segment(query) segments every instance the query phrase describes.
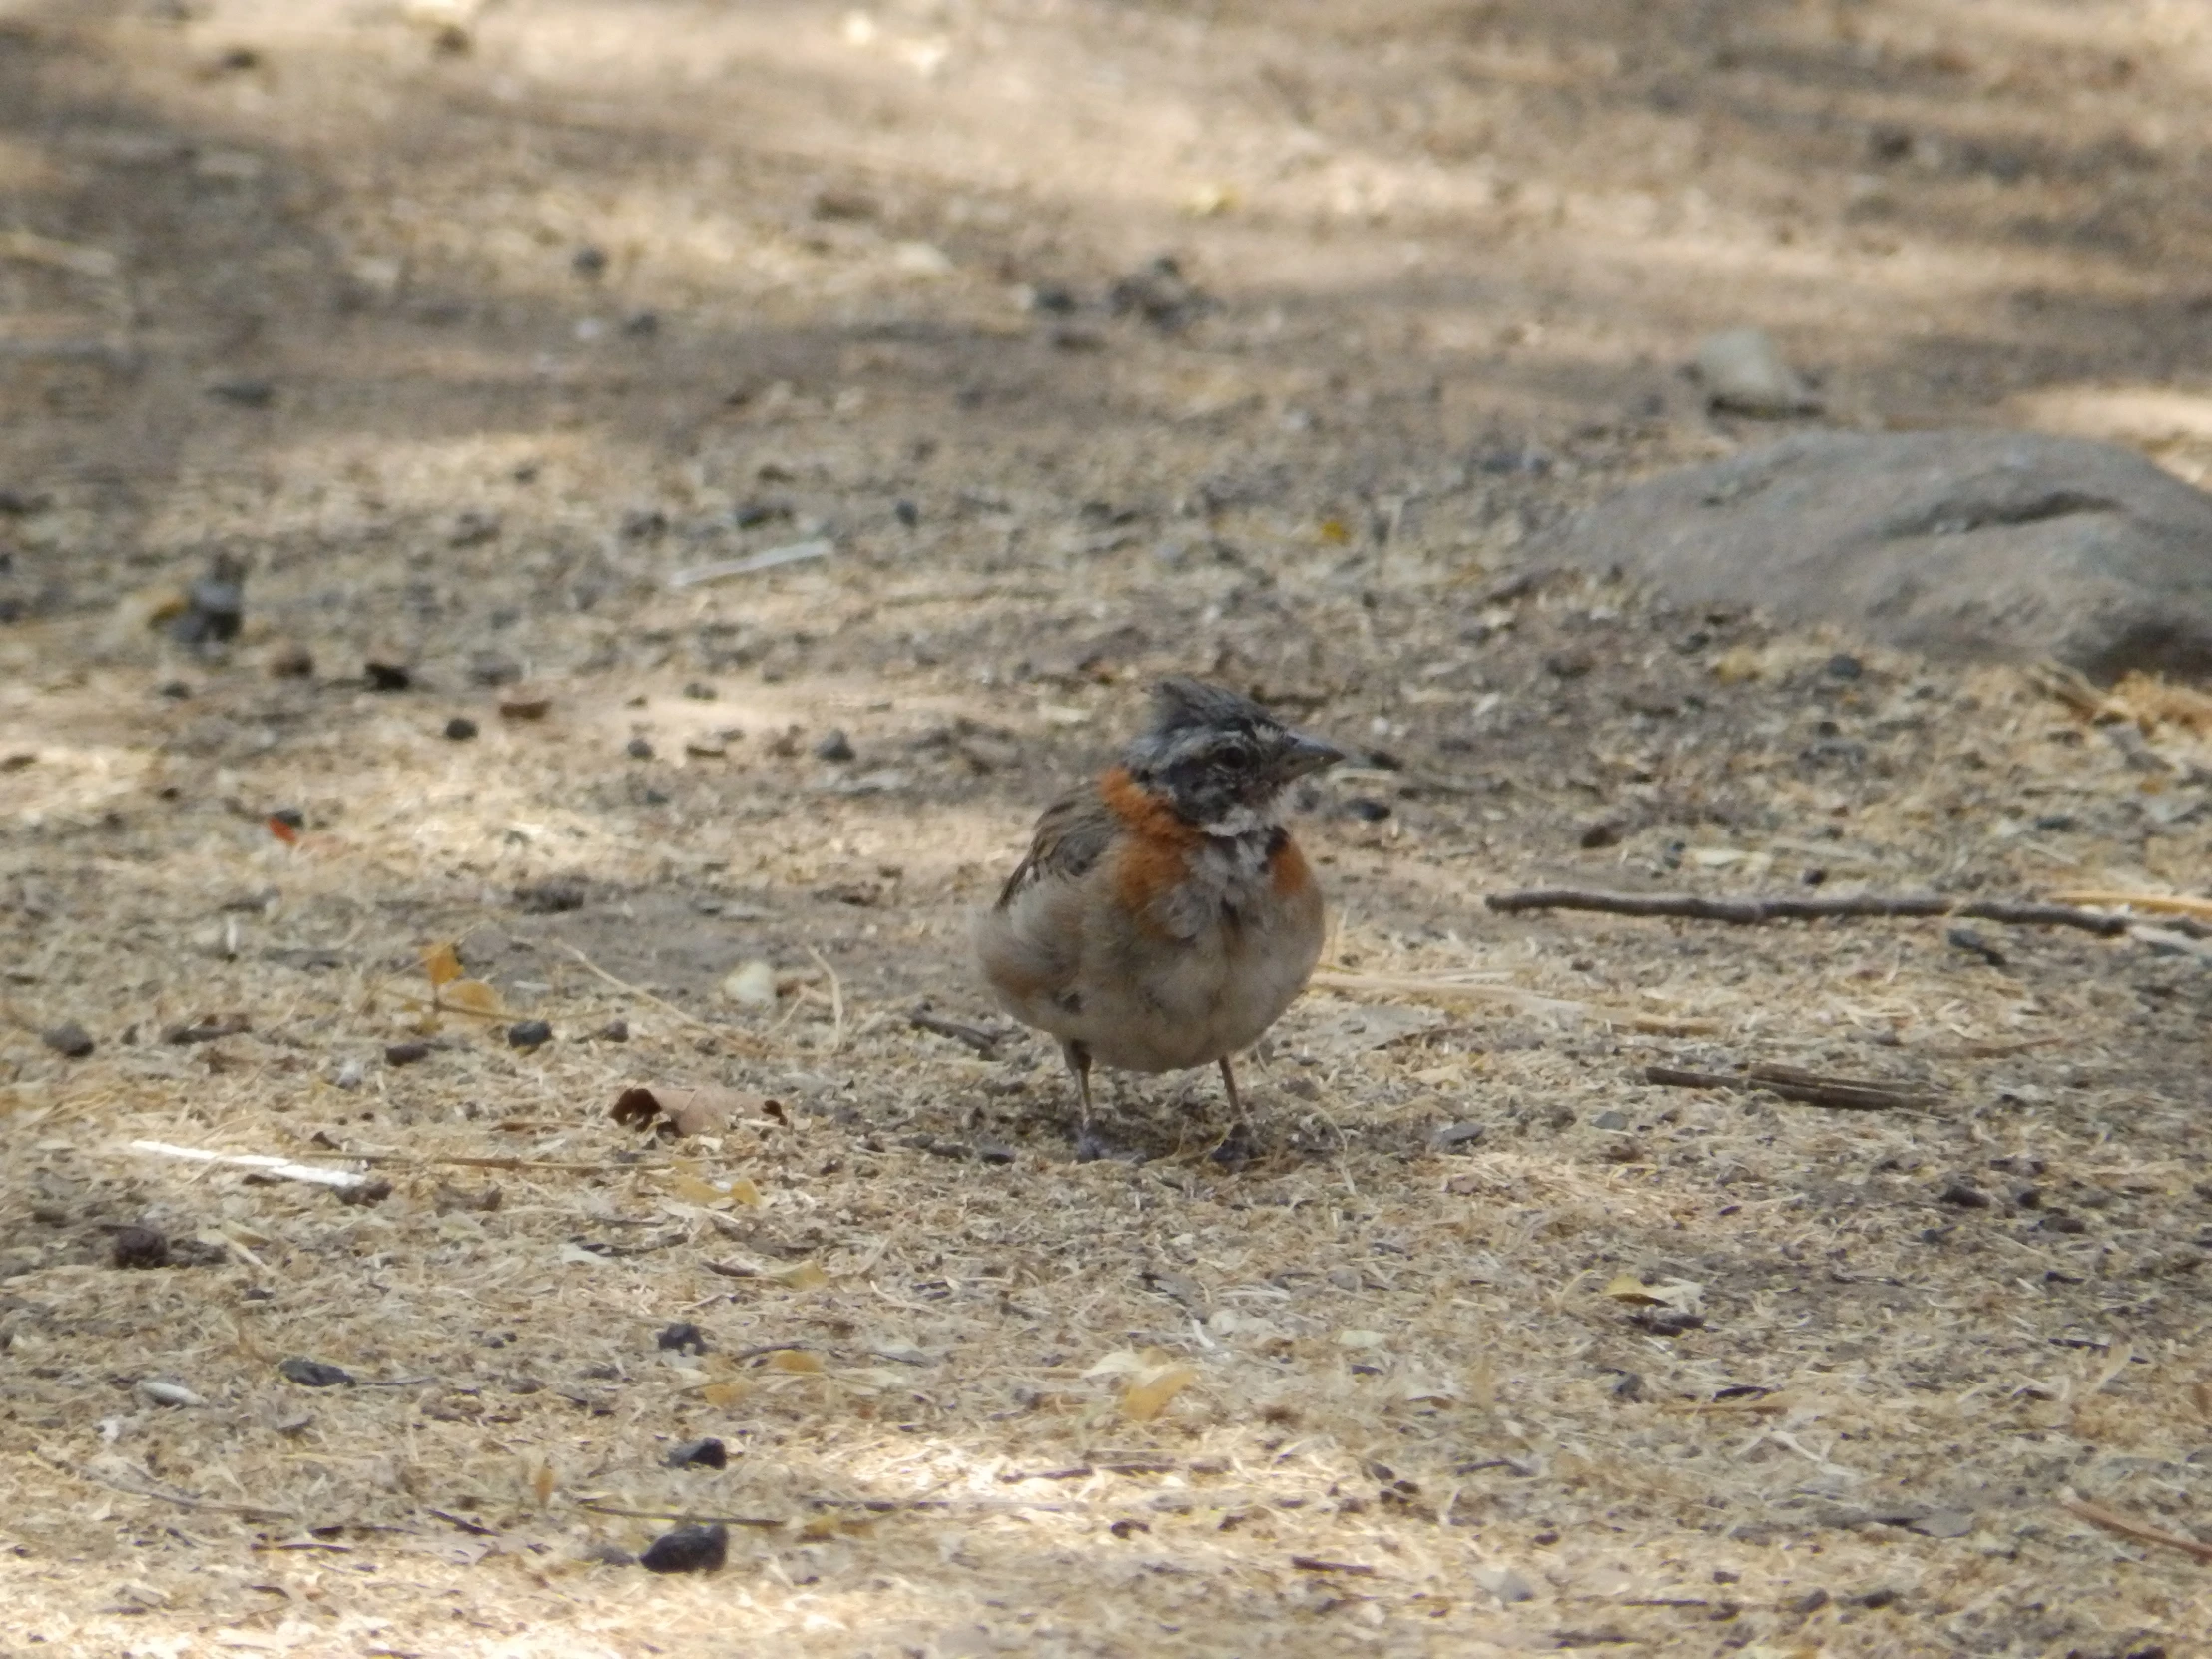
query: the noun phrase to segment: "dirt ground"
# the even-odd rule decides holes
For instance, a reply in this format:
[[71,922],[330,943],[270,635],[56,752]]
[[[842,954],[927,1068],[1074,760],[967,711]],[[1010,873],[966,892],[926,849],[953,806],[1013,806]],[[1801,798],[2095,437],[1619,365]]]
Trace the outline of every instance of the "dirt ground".
[[[2200,1152],[2212,979],[2200,936],[1899,919],[1757,926],[1488,911],[1483,895],[1538,882],[1662,890],[2201,895],[2212,889],[2212,703],[2139,685],[2107,709],[2029,672],[1936,664],[1531,572],[1528,537],[1618,483],[1778,432],[1708,412],[1681,366],[1712,329],[1766,326],[1846,425],[2025,424],[2123,439],[2194,481],[2212,474],[2212,14],[2187,0],[903,0],[871,10],[780,0],[0,0],[0,1650],[26,1655],[1250,1654],[2196,1655],[2212,1653],[2212,1185]],[[1103,1159],[1076,1162],[1058,1058],[989,1009],[964,934],[1050,796],[1106,757],[1164,671],[1229,679],[1360,752],[1301,806],[1338,922],[1324,974],[1245,1073],[1258,1135],[1235,1154],[1211,1076],[1109,1082]],[[1911,1099],[1869,1111],[1645,1079],[1765,1063],[1885,1081]],[[673,1143],[611,1118],[626,1086],[740,1090],[721,1132]],[[227,555],[246,569],[242,635],[198,650],[173,637],[181,594]],[[722,1571],[658,1577],[625,1558],[684,1519],[729,1525]],[[148,1152],[135,1143],[292,1159],[389,1183],[381,1197]],[[470,979],[497,1012],[432,1009],[422,952],[450,942]],[[811,557],[679,587],[673,573],[796,547]],[[725,983],[765,961],[773,1006]],[[668,1466],[713,1435],[727,1466]]]

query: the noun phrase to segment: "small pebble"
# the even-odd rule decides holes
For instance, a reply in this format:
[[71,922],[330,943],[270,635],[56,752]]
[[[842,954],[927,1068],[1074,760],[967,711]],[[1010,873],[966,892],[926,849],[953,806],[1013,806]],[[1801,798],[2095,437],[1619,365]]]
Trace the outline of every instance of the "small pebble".
[[1354,818],[1367,823],[1381,822],[1389,818],[1393,809],[1387,804],[1370,797],[1355,797],[1345,803],[1345,811]]
[[171,701],[182,701],[190,698],[193,694],[192,687],[186,682],[179,680],[171,680],[164,683],[157,688],[159,696]]
[[354,1386],[356,1381],[350,1373],[337,1366],[295,1357],[284,1360],[277,1368],[279,1375],[298,1385],[317,1388],[341,1385]]
[[1989,1207],[1992,1201],[1988,1195],[1961,1179],[1953,1179],[1947,1183],[1937,1195],[1939,1201],[1956,1207],[1977,1209]]
[[625,753],[631,759],[641,761],[649,761],[655,758],[654,746],[644,737],[638,736],[630,739],[625,747]]
[[466,741],[476,738],[479,734],[478,724],[472,719],[456,716],[449,720],[444,729],[444,736],[451,741]]
[[166,1236],[154,1229],[137,1226],[120,1228],[114,1235],[111,1247],[111,1259],[114,1266],[121,1269],[152,1269],[167,1266],[171,1260],[171,1248]]
[[909,528],[917,527],[920,519],[919,509],[912,500],[900,498],[894,505],[894,515],[900,524]]
[[1831,678],[1844,681],[1859,680],[1865,672],[1863,663],[1856,657],[1847,653],[1840,653],[1831,657],[1825,666],[1825,673]]
[[1594,823],[1584,829],[1578,838],[1578,844],[1585,849],[1601,849],[1619,844],[1623,837],[1623,827],[1615,821],[1607,820]]
[[1829,1604],[1830,1598],[1829,1593],[1824,1589],[1815,1589],[1788,1604],[1791,1611],[1801,1614],[1808,1615],[1821,1609]]
[[830,763],[851,762],[855,757],[855,753],[846,734],[840,729],[832,729],[814,745],[813,753],[816,758]]
[[1477,1122],[1461,1122],[1440,1126],[1431,1132],[1428,1141],[1429,1150],[1436,1152],[1448,1152],[1469,1150],[1485,1136],[1487,1125]]
[[364,664],[364,673],[372,691],[388,693],[407,690],[413,684],[410,670],[402,665],[373,661]]
[[49,1048],[69,1058],[82,1058],[92,1053],[95,1047],[94,1040],[77,1021],[72,1020],[48,1029],[41,1034],[41,1040]]
[[617,1043],[626,1043],[630,1036],[630,1030],[625,1020],[618,1018],[608,1022],[593,1035],[599,1040]]
[[667,1466],[674,1468],[697,1466],[719,1469],[727,1468],[728,1460],[727,1448],[721,1439],[710,1436],[681,1443],[671,1449],[665,1459]]
[[136,1384],[136,1391],[155,1404],[174,1407],[200,1406],[207,1403],[206,1399],[190,1388],[178,1383],[152,1379],[142,1379]]
[[512,1025],[507,1031],[507,1039],[510,1046],[517,1049],[530,1050],[550,1041],[553,1034],[550,1024],[543,1020],[529,1020]]
[[365,1207],[376,1205],[389,1198],[395,1189],[388,1179],[376,1178],[353,1185],[332,1189],[339,1202],[347,1205]]
[[656,1345],[659,1350],[703,1355],[708,1351],[705,1336],[698,1326],[691,1322],[676,1322],[662,1329],[656,1336]]
[[1976,956],[1992,967],[2004,967],[2008,961],[2004,952],[1975,930],[1964,927],[1952,927],[1946,934],[1947,943],[1953,948]]
[[727,1559],[727,1527],[720,1522],[707,1525],[677,1528],[656,1538],[639,1559],[639,1565],[655,1573],[708,1572],[722,1569]]
[[429,1043],[418,1041],[407,1041],[386,1046],[383,1057],[387,1066],[398,1067],[414,1064],[426,1058],[431,1051]]
[[273,679],[311,679],[316,663],[309,649],[296,643],[284,643],[273,650],[267,661],[267,672]]
[[1618,1110],[1606,1110],[1592,1119],[1593,1127],[1603,1130],[1627,1130],[1630,1126],[1630,1119]]
[[686,684],[683,689],[683,694],[686,698],[699,701],[715,701],[718,696],[717,688],[709,683],[695,681]]
[[571,270],[580,279],[595,280],[605,274],[609,263],[608,254],[602,249],[593,245],[586,245],[576,249],[571,256]]

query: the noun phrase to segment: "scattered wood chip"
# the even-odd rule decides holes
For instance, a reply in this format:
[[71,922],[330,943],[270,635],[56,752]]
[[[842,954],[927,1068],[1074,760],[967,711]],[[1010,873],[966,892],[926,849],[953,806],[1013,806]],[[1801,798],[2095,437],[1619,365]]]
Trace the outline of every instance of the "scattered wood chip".
[[639,1085],[624,1089],[611,1110],[616,1121],[637,1129],[665,1126],[666,1132],[680,1138],[720,1133],[739,1118],[763,1116],[772,1103],[766,1097],[711,1084],[695,1086]]
[[2125,932],[2125,918],[2059,904],[2017,900],[1960,900],[1933,894],[1903,895],[1864,894],[1811,897],[1792,895],[1722,898],[1680,893],[1631,893],[1555,888],[1525,890],[1487,895],[1485,905],[1500,913],[1563,909],[1646,917],[1667,917],[1749,925],[1777,920],[1846,917],[1919,917],[1957,916],[2026,925],[2069,926],[2107,937]]

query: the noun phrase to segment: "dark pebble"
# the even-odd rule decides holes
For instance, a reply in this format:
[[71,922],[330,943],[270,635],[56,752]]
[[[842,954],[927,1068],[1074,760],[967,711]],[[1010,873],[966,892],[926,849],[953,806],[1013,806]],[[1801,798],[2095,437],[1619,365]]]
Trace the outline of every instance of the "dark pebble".
[[2087,1232],[2087,1223],[2081,1218],[2062,1211],[2052,1211],[2043,1215],[2039,1223],[2041,1229],[2048,1232],[2071,1235],[2077,1235]]
[[1623,839],[1623,829],[1619,824],[1611,821],[1601,821],[1586,827],[1580,833],[1578,844],[1585,849],[1599,849],[1617,845]]
[[539,914],[563,913],[583,908],[589,897],[588,887],[582,880],[572,877],[554,877],[521,885],[515,889],[516,902],[526,913]]
[[189,684],[181,680],[170,680],[157,687],[158,695],[169,701],[183,701],[192,697],[193,689]]
[[718,1469],[727,1468],[728,1456],[725,1444],[720,1438],[705,1437],[681,1443],[671,1449],[665,1459],[668,1466],[678,1468],[697,1466]]
[[1630,1316],[1630,1323],[1655,1336],[1671,1338],[1706,1327],[1706,1319],[1701,1315],[1671,1308],[1646,1308]]
[[1645,1381],[1641,1374],[1630,1372],[1623,1372],[1610,1390],[1614,1398],[1627,1402],[1641,1401],[1645,1396]]
[[625,1020],[617,1018],[602,1026],[595,1034],[598,1040],[625,1044],[630,1038],[630,1030]]
[[855,753],[846,734],[840,729],[833,729],[814,745],[813,753],[816,758],[827,762],[839,763],[853,761]]
[[206,387],[208,396],[242,407],[266,408],[274,402],[276,390],[272,382],[260,379],[241,378],[218,381]]
[[171,1260],[170,1243],[163,1234],[153,1229],[135,1226],[118,1229],[112,1241],[111,1258],[114,1266],[124,1269],[152,1269],[168,1266]]
[[48,1029],[41,1034],[41,1040],[49,1048],[69,1058],[81,1058],[91,1054],[96,1046],[94,1040],[77,1021],[72,1020]]
[[414,1064],[426,1058],[431,1051],[428,1043],[417,1041],[408,1041],[385,1046],[384,1059],[387,1065],[397,1067]]
[[2008,962],[2005,954],[1977,931],[1964,927],[1953,927],[1946,933],[1946,941],[1953,948],[1976,956],[1990,966],[2003,967]]
[[301,1386],[318,1388],[342,1385],[349,1386],[355,1385],[356,1381],[350,1373],[337,1366],[296,1357],[281,1362],[277,1368],[280,1376]]
[[1004,1143],[990,1140],[979,1140],[975,1145],[975,1153],[982,1163],[994,1165],[1010,1165],[1016,1161],[1016,1153],[1014,1148]]
[[699,701],[716,701],[718,694],[716,687],[708,683],[695,681],[686,684],[683,689],[683,694],[686,698]]
[[268,816],[271,820],[281,824],[294,830],[305,830],[306,822],[303,810],[293,807],[285,807],[274,810]]
[[507,1031],[507,1039],[511,1047],[519,1049],[533,1049],[551,1040],[553,1033],[550,1024],[543,1020],[529,1020],[512,1025]]
[[1602,1130],[1627,1130],[1630,1126],[1630,1120],[1626,1115],[1616,1110],[1607,1110],[1596,1115],[1592,1120],[1592,1126]]
[[1824,1589],[1815,1589],[1789,1604],[1790,1610],[1799,1614],[1808,1615],[1821,1609],[1829,1604],[1829,1593]]
[[657,1334],[656,1345],[659,1350],[704,1355],[708,1350],[704,1334],[696,1324],[691,1322],[676,1322],[666,1327]]
[[622,324],[622,333],[633,338],[647,338],[656,335],[660,328],[659,314],[649,309],[635,312],[625,318]]
[[589,280],[598,278],[606,272],[609,262],[607,253],[597,246],[587,245],[575,250],[571,257],[571,270],[578,277]]
[[1937,1195],[1939,1201],[1959,1207],[1977,1209],[1989,1207],[1992,1201],[1989,1195],[1960,1179],[1953,1179],[1947,1183]]
[[1363,822],[1374,823],[1389,819],[1392,810],[1388,804],[1369,797],[1354,797],[1345,804],[1345,810],[1350,816]]
[[1818,887],[1825,884],[1829,877],[1829,872],[1824,868],[1808,868],[1800,875],[1801,884],[1810,887]]
[[653,746],[645,737],[639,736],[630,739],[625,748],[626,755],[633,760],[649,761],[655,758],[655,751]]
[[444,736],[451,741],[465,741],[475,739],[479,734],[479,727],[475,721],[464,717],[453,717],[444,727]]
[[894,503],[894,515],[900,524],[909,528],[917,527],[921,516],[918,507],[913,501],[901,498]]
[[1430,1133],[1428,1142],[1429,1150],[1437,1152],[1448,1152],[1469,1150],[1485,1136],[1487,1125],[1477,1122],[1462,1122],[1440,1126]]
[[1825,666],[1825,672],[1829,678],[1845,681],[1859,680],[1865,671],[1862,661],[1851,654],[1840,653],[1831,657]]
[[719,1523],[678,1528],[658,1537],[639,1558],[639,1564],[649,1571],[657,1573],[709,1572],[720,1570],[727,1561],[727,1526]]
[[1902,1592],[1894,1588],[1884,1587],[1866,1593],[1858,1598],[1861,1605],[1871,1609],[1877,1609],[1890,1606],[1902,1599]]
[[354,1206],[366,1207],[375,1205],[390,1197],[394,1189],[389,1179],[378,1178],[353,1186],[335,1189],[336,1196],[341,1203]]
[[738,529],[749,529],[773,522],[790,521],[794,516],[792,507],[787,503],[775,501],[753,501],[741,504],[733,510],[732,521]]
[[402,665],[371,661],[364,664],[364,674],[372,691],[388,693],[408,690],[412,683],[411,671]]

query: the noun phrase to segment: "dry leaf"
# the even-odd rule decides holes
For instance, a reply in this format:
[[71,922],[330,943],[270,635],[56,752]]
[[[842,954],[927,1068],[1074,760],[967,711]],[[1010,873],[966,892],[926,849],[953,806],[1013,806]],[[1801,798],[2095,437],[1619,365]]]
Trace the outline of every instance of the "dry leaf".
[[712,1183],[687,1173],[677,1172],[670,1180],[671,1195],[688,1203],[703,1205],[715,1204],[730,1196]]
[[761,1191],[749,1177],[740,1176],[733,1179],[729,1186],[728,1195],[733,1201],[748,1207],[762,1207],[764,1200]]
[[708,1403],[720,1409],[729,1409],[741,1402],[750,1390],[750,1385],[742,1381],[731,1380],[713,1382],[699,1389],[699,1396]]
[[461,979],[464,971],[458,957],[456,946],[448,941],[425,947],[421,953],[421,960],[433,989]]
[[1696,1282],[1673,1280],[1648,1285],[1631,1275],[1620,1275],[1607,1284],[1603,1294],[1612,1299],[1647,1306],[1665,1306],[1685,1313],[1698,1311],[1702,1296],[1702,1285]]
[[[623,1090],[611,1110],[617,1121],[634,1128],[644,1128],[664,1119],[671,1133],[686,1137],[721,1133],[735,1118],[756,1113],[766,1104],[764,1098],[712,1084],[694,1087],[640,1085]],[[760,1195],[750,1182],[744,1182],[745,1194],[733,1183],[732,1194],[748,1205],[759,1205]]]
[[829,1283],[830,1277],[826,1270],[817,1262],[807,1261],[773,1273],[770,1277],[789,1288],[805,1291],[819,1288]]
[[1187,1364],[1176,1364],[1154,1371],[1130,1386],[1123,1395],[1120,1408],[1124,1416],[1135,1422],[1148,1422],[1159,1416],[1173,1400],[1198,1375],[1196,1368]]
[[826,1369],[820,1356],[809,1351],[794,1349],[779,1350],[767,1357],[767,1363],[770,1369],[793,1374],[822,1375]]
[[555,1485],[555,1473],[550,1463],[540,1463],[532,1478],[532,1490],[540,1507],[544,1507],[549,1501]]
[[1322,520],[1318,527],[1318,533],[1321,540],[1334,545],[1346,545],[1351,539],[1351,533],[1348,527],[1342,520],[1335,518]]
[[475,979],[458,979],[439,987],[437,998],[439,1006],[455,1011],[486,1017],[496,1017],[504,1012],[498,991],[487,982]]

